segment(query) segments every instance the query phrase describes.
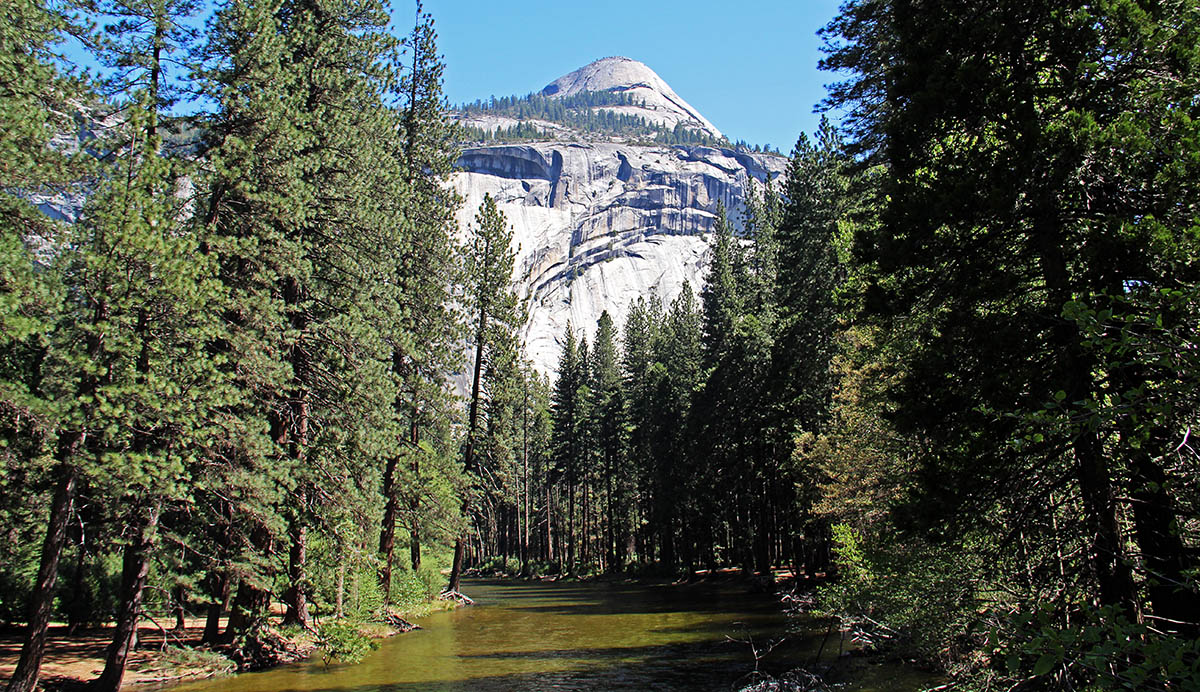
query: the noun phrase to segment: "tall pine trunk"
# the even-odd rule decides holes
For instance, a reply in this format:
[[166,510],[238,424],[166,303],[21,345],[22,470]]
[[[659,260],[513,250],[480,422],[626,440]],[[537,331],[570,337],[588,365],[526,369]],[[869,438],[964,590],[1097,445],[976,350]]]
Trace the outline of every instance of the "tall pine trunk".
[[59,562],[66,537],[68,520],[77,482],[77,471],[70,461],[85,438],[81,432],[71,432],[61,441],[59,447],[59,477],[51,505],[46,535],[43,545],[37,581],[32,595],[27,635],[22,648],[18,664],[8,685],[7,692],[32,692],[37,687],[46,641]]
[[[47,522],[47,532],[43,545],[38,575],[31,597],[27,635],[15,670],[7,688],[7,692],[31,692],[36,688],[44,655],[48,625],[53,605],[55,583],[67,532],[67,526],[79,476],[74,460],[84,449],[87,439],[86,431],[79,429],[64,432],[60,437],[56,452],[58,479]],[[80,377],[77,394],[80,399],[94,395],[101,382],[95,375],[85,374]],[[94,332],[87,337],[87,355],[92,362],[99,362],[103,345],[102,336]],[[100,324],[110,316],[107,301],[101,300],[94,305],[92,324]],[[98,246],[103,239],[96,239]]]
[[[472,390],[469,412],[468,430],[464,456],[464,470],[469,475],[474,472],[474,440],[477,430],[485,335],[487,331],[487,311],[485,307],[481,307],[479,319],[479,327],[476,334],[476,343]],[[448,587],[448,592],[459,592],[463,562],[463,539],[461,535],[456,538],[452,567]],[[470,521],[470,492],[463,493],[462,514]]]
[[420,512],[421,494],[418,490],[420,486],[420,456],[418,452],[420,440],[420,430],[418,422],[418,413],[415,404],[410,425],[410,441],[413,452],[410,468],[415,486],[409,505],[410,515],[410,561],[412,570],[414,574],[419,570],[421,563],[421,521]]
[[137,527],[136,534],[124,548],[121,590],[121,597],[113,640],[108,651],[103,672],[93,684],[93,689],[99,692],[117,692],[121,686],[130,653],[135,645],[138,622],[140,618],[145,584],[149,572],[151,556],[156,540],[161,504],[155,500],[147,510],[144,517],[130,522]]
[[[1110,471],[1101,442],[1093,431],[1083,430],[1077,435],[1072,444],[1087,533],[1089,558],[1098,586],[1100,604],[1119,607],[1128,615],[1133,615],[1135,599],[1132,576],[1123,556],[1122,541]],[[1082,401],[1090,399],[1094,389],[1092,367],[1084,352],[1076,326],[1061,316],[1062,310],[1073,298],[1062,248],[1058,243],[1056,224],[1042,217],[1034,227],[1042,274],[1047,288],[1046,309],[1056,320],[1050,334],[1049,346],[1058,354],[1060,375],[1057,379],[1063,382],[1067,401]]]
[[391,586],[394,556],[395,529],[399,507],[399,501],[395,476],[399,460],[398,456],[390,456],[386,462],[383,480],[383,495],[385,499],[385,504],[379,540],[379,551],[381,562],[378,576],[385,604],[391,604]]
[[[293,469],[304,469],[310,419],[310,380],[312,376],[306,339],[310,319],[303,307],[307,292],[295,277],[290,277],[284,282],[284,301],[292,312],[292,326],[298,335],[296,343],[291,346],[289,357],[292,366],[293,392],[289,406],[291,420],[282,427]],[[289,563],[288,567],[289,585],[284,595],[286,610],[284,623],[310,627],[306,591],[307,525],[307,490],[302,480],[297,505],[293,510],[289,528]]]
[[202,639],[202,643],[213,644],[217,643],[220,637],[220,616],[229,609],[232,591],[231,586],[231,579],[228,571],[223,569],[214,569],[209,572],[208,580],[212,602],[207,606],[206,620]]
[[1131,501],[1136,541],[1148,573],[1146,589],[1153,614],[1167,621],[1157,626],[1195,638],[1200,625],[1200,595],[1190,588],[1187,575],[1194,565],[1181,538],[1173,500],[1167,492],[1167,479],[1162,469],[1144,449],[1133,450],[1131,463],[1134,480]]
[[306,595],[307,579],[307,527],[300,517],[293,520],[289,532],[290,543],[288,573],[290,585],[284,596],[286,609],[283,625],[296,625],[306,628],[310,627],[308,607]]

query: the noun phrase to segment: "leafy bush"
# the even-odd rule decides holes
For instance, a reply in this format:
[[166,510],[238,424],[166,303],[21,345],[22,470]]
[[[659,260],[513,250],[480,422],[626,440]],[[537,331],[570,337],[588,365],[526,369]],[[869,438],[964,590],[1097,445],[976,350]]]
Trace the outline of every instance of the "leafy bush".
[[530,560],[527,564],[522,576],[530,578],[537,578],[548,575],[558,574],[562,571],[560,565],[556,562],[541,560]]
[[392,588],[392,604],[402,609],[413,607],[435,596],[440,593],[445,584],[445,579],[439,572],[431,567],[423,566],[415,573],[410,570],[404,570],[393,573]]
[[185,675],[195,675],[202,672],[216,676],[230,675],[236,672],[236,664],[218,651],[172,646],[168,646],[157,661],[143,672],[152,671],[162,676]]
[[[365,622],[373,619],[384,612],[385,600],[375,569],[368,563],[359,563],[355,569],[349,569],[344,579],[343,607],[345,615],[350,619]],[[332,601],[337,597],[334,590],[328,598]]]
[[486,575],[513,576],[520,574],[521,570],[521,565],[519,559],[511,557],[507,558],[500,556],[493,556],[487,558],[482,561],[478,568],[479,573]]
[[332,659],[345,663],[358,663],[371,651],[377,647],[377,643],[362,633],[358,622],[346,618],[325,622],[319,629],[319,645],[324,653],[323,659],[327,666]]
[[884,646],[906,656],[912,656],[943,665],[957,656],[958,640],[972,629],[971,623],[976,621],[975,562],[970,551],[956,551],[943,546],[933,546],[918,540],[899,541],[893,538],[869,542],[846,524],[833,526],[837,579],[818,590],[818,604],[823,613],[837,617],[854,632],[856,639],[870,646]]
[[995,677],[1021,680],[1036,676],[1050,689],[1082,688],[1090,684],[1105,690],[1200,690],[1200,640],[1159,631],[1143,623],[1132,622],[1115,609],[1086,607],[1074,613],[1070,624],[1065,626],[1052,603],[1037,603],[1023,608],[1004,623],[1006,631],[992,630],[987,638],[993,645],[991,652]]

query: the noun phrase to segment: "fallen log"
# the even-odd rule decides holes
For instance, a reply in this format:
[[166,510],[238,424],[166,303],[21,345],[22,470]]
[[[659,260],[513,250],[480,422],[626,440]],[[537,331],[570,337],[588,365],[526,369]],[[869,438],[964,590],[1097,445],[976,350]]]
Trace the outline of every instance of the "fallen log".
[[382,621],[400,633],[406,633],[412,631],[421,629],[420,626],[409,622],[395,613],[388,613],[382,617]]

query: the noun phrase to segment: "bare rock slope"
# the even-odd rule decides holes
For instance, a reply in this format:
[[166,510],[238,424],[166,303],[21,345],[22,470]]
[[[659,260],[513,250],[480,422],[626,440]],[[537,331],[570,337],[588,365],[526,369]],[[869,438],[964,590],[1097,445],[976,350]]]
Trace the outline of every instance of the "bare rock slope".
[[634,106],[610,107],[605,109],[639,115],[652,122],[669,127],[681,124],[718,138],[722,137],[720,131],[694,108],[675,93],[673,89],[652,70],[641,62],[620,56],[601,59],[556,80],[542,90],[542,95],[550,97],[572,96],[587,91],[625,94],[641,104]]
[[[602,311],[607,310],[620,327],[634,299],[658,294],[666,303],[674,299],[686,281],[699,292],[707,263],[708,241],[718,202],[723,202],[736,221],[749,184],[781,176],[787,164],[782,157],[714,147],[635,144],[614,138],[574,137],[528,143],[473,147],[463,151],[452,183],[465,200],[458,221],[466,229],[486,193],[493,196],[511,224],[518,249],[513,281],[519,294],[528,301],[529,317],[524,336],[530,356],[541,373],[555,373],[568,324],[590,338]],[[658,115],[719,136],[719,132],[646,66],[626,58],[606,58],[558,79],[542,92],[547,95],[576,93],[587,90],[625,90]]]

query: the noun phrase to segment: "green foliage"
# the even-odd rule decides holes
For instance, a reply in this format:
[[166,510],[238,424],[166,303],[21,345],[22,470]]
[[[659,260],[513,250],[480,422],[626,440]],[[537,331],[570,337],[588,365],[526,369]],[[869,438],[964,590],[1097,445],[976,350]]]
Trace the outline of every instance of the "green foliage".
[[860,641],[869,645],[885,647],[904,656],[912,656],[950,666],[957,663],[959,638],[971,630],[977,617],[974,607],[977,597],[974,587],[979,569],[976,556],[969,550],[930,545],[919,540],[901,541],[894,538],[868,540],[844,523],[832,526],[837,579],[817,590],[821,610],[839,618]]
[[423,564],[419,571],[403,570],[394,576],[392,604],[402,610],[415,607],[436,596],[440,593],[445,584],[444,578],[440,571]]
[[166,677],[174,675],[196,675],[198,671],[202,672],[206,675],[216,677],[231,675],[236,672],[236,664],[220,652],[204,649],[172,646],[168,646],[156,663],[155,672]]
[[644,139],[668,145],[730,146],[725,138],[720,139],[680,122],[672,128],[648,121],[641,116],[620,112],[619,108],[644,105],[625,93],[585,91],[567,96],[547,96],[540,93],[491,99],[487,102],[479,101],[457,107],[456,111],[466,118],[488,115],[512,118],[519,121],[515,125],[487,130],[469,125],[461,129],[466,140],[483,143],[540,140],[549,137],[542,125],[528,121],[534,120],[557,123],[579,131]]
[[[39,556],[59,576],[57,607],[75,624],[163,611],[232,599],[228,636],[254,650],[273,593],[284,595],[300,622],[307,598],[330,610],[340,597],[355,617],[373,617],[384,605],[371,546],[384,500],[377,491],[385,462],[417,449],[424,455],[402,480],[417,520],[423,499],[433,524],[425,540],[443,541],[454,526],[457,472],[451,467],[455,413],[446,381],[459,340],[452,297],[457,274],[453,194],[442,184],[454,160],[431,22],[426,14],[404,43],[412,48],[412,69],[401,70],[400,45],[385,29],[389,18],[380,3],[234,0],[222,5],[207,30],[203,66],[190,73],[186,55],[196,3],[180,0],[87,3],[76,27],[65,16],[75,4],[22,2],[6,8],[0,39],[0,117],[5,125],[0,254],[0,509],[13,543],[0,568],[0,616],[16,619],[26,611]],[[52,46],[69,31],[99,52],[106,103],[58,73]],[[83,192],[88,199],[79,220],[60,227],[22,198]],[[169,120],[167,110],[183,91],[207,95],[202,111],[185,122]],[[66,155],[81,125],[104,158],[84,166]],[[66,489],[57,513],[28,512],[27,504],[50,505],[49,485]],[[84,36],[90,20],[104,22],[104,36]],[[48,524],[58,542],[39,555]],[[118,585],[146,571],[150,580]]]
[[326,666],[333,660],[348,664],[360,663],[371,651],[378,647],[378,643],[363,633],[359,622],[352,619],[336,619],[322,624],[319,630],[319,645],[323,652],[323,660]]
[[[981,676],[981,686],[1186,688],[1200,605],[1196,573],[1195,455],[1183,441],[1198,415],[1189,332],[1194,331],[1197,239],[1192,208],[1198,199],[1194,93],[1198,68],[1194,1],[1148,7],[1124,1],[1041,6],[994,0],[967,7],[951,2],[926,3],[918,13],[900,2],[851,1],[824,33],[830,47],[825,66],[850,76],[832,88],[829,105],[845,109],[849,151],[859,166],[850,277],[845,293],[854,323],[849,339],[875,341],[867,350],[848,349],[835,399],[834,425],[848,428],[812,438],[806,451],[830,477],[820,480],[823,513],[844,515],[864,528],[869,581],[851,579],[832,588],[830,601],[887,623],[961,679]],[[925,572],[932,584],[970,584],[969,592],[919,594],[907,577]],[[942,605],[929,611],[926,626],[890,594],[904,593]],[[986,648],[978,622],[994,625]]]
[[1115,690],[1174,689],[1187,690],[1200,689],[1200,642],[1165,635],[1142,623],[1131,622],[1113,608],[1087,609],[1075,614],[1071,622],[1064,626],[1051,603],[1031,604],[1010,616],[989,634],[995,673],[1001,676],[1033,675],[1049,687],[1062,688],[1081,685],[1093,680],[1098,689]]

